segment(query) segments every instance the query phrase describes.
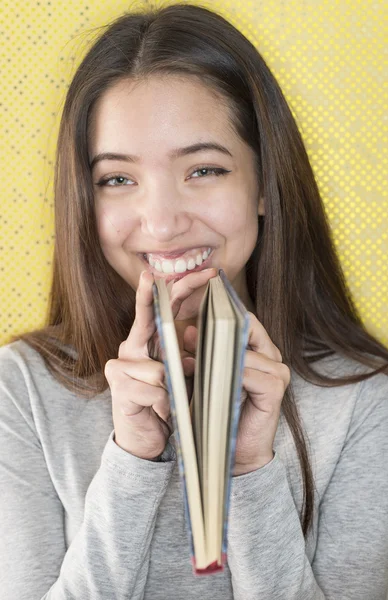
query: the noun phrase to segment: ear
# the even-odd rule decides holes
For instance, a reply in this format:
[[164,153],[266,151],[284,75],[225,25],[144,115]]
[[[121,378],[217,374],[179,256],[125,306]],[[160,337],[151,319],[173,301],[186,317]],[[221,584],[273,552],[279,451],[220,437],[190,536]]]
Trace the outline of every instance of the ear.
[[260,197],[258,207],[258,215],[262,216],[266,215],[265,214],[264,197]]

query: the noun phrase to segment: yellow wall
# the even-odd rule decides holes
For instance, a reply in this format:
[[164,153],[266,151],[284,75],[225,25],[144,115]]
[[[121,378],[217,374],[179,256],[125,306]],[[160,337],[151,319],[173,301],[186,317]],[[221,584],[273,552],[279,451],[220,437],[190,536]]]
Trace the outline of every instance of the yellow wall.
[[[383,0],[366,1],[344,0],[269,0],[239,1],[213,0],[205,4],[222,11],[259,49],[281,84],[302,132],[332,224],[335,239],[352,292],[368,328],[388,345],[388,204],[386,184],[387,150],[387,122],[384,110],[388,100],[383,90],[384,64],[384,19],[386,12]],[[1,184],[0,211],[0,343],[6,343],[11,335],[43,324],[49,288],[53,238],[52,203],[52,166],[60,113],[68,83],[91,35],[83,32],[104,24],[136,4],[118,0],[103,2],[79,0],[22,0],[1,0],[0,27],[1,68],[0,129]]]

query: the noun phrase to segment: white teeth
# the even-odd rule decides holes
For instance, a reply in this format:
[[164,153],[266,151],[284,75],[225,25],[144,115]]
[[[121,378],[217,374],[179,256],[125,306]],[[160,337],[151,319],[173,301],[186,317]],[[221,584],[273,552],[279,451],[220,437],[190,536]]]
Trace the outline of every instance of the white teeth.
[[179,259],[176,263],[174,269],[176,273],[182,273],[186,271],[187,269],[186,261],[183,259]]
[[155,260],[152,256],[144,255],[150,266],[154,268],[156,271],[161,272],[168,274],[173,273],[183,273],[187,270],[193,270],[197,266],[199,266],[207,259],[211,252],[210,246],[208,249],[202,252],[198,252],[194,258],[194,256],[190,257],[187,261],[182,258],[175,260],[177,261],[169,260]]
[[174,272],[174,268],[173,263],[169,260],[163,260],[162,263],[162,271],[165,273],[172,273]]

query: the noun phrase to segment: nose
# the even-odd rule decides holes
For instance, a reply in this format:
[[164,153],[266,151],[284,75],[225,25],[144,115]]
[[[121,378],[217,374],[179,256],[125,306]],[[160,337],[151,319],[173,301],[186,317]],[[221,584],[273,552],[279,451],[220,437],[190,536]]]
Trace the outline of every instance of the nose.
[[164,191],[160,190],[151,192],[148,198],[144,203],[144,209],[141,216],[141,228],[142,232],[160,242],[165,242],[183,234],[190,229],[192,220],[188,212],[182,197],[176,190],[172,191],[170,187],[169,191]]

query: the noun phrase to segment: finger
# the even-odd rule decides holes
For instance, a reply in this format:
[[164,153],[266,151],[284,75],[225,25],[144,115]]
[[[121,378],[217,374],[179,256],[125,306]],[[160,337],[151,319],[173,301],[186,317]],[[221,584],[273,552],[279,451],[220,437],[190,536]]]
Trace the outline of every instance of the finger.
[[218,271],[215,267],[193,273],[190,273],[176,282],[174,282],[171,288],[171,294],[170,301],[174,319],[175,319],[180,309],[182,302],[186,299],[196,290],[207,284],[208,280],[217,275]]
[[104,372],[107,380],[110,385],[116,380],[122,380],[126,381],[128,377],[141,381],[153,386],[159,386],[167,389],[165,381],[165,369],[163,363],[156,361],[151,361],[147,359],[135,361],[130,361],[122,359],[112,359],[106,363]]
[[120,345],[119,352],[119,358],[135,358],[148,357],[148,342],[150,338],[156,331],[156,325],[154,317],[152,285],[153,287],[154,279],[152,274],[144,270],[140,276],[136,294],[135,319],[127,339]]
[[261,372],[260,373],[256,370],[248,368],[244,369],[243,386],[244,390],[248,393],[253,404],[259,409],[264,412],[272,414],[279,412],[280,406],[287,386],[282,378],[278,378],[273,375]]
[[168,392],[161,387],[157,386],[150,388],[149,384],[139,380],[131,379],[129,388],[129,378],[126,380],[115,380],[112,387],[112,392],[114,392],[115,401],[114,406],[125,416],[131,416],[140,413],[144,408],[151,407],[166,408],[169,404],[169,399]]
[[194,374],[195,368],[195,364],[196,362],[194,358],[190,357],[183,357],[182,360],[183,369],[185,377],[192,377]]
[[196,349],[198,337],[198,331],[197,327],[193,326],[188,326],[185,330],[183,336],[183,349],[188,352],[194,355],[196,354]]
[[255,351],[266,355],[273,360],[277,362],[282,362],[282,356],[278,348],[273,343],[264,327],[253,313],[249,312],[248,313],[250,321],[249,325],[248,346]]
[[290,369],[283,363],[280,363],[268,358],[266,355],[254,351],[246,350],[244,367],[272,375],[283,380],[288,387],[291,379]]

